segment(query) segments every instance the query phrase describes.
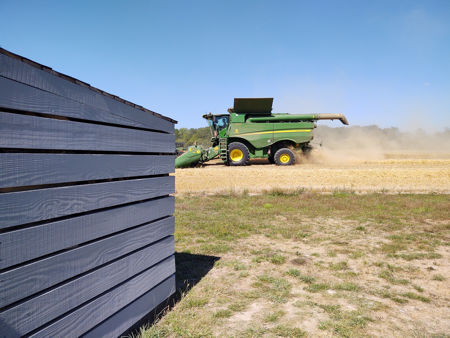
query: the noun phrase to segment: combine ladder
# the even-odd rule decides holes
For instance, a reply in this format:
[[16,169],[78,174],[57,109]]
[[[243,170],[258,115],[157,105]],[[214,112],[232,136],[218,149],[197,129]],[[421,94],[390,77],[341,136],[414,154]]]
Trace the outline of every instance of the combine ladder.
[[220,158],[226,163],[228,160],[228,150],[227,139],[225,138],[220,138],[219,142],[220,148]]

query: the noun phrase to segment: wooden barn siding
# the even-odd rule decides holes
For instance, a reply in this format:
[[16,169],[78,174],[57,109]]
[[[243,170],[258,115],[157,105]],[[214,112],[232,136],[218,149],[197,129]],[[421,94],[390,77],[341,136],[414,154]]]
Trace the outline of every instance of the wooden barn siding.
[[[76,112],[77,116],[70,116],[94,121],[112,123],[164,131],[170,133],[174,133],[174,123],[153,115],[147,112],[122,103],[111,97],[102,94],[82,85],[76,84],[54,75],[50,72],[45,71],[0,53],[0,77],[20,83],[41,91],[50,93],[69,100],[84,105],[86,109],[82,109]],[[39,111],[45,113],[67,116],[62,114],[67,105],[60,103],[62,109],[57,106],[53,112],[49,111]],[[33,94],[31,96],[30,109],[22,109],[31,111],[33,105],[40,103],[40,100],[43,95]],[[19,104],[25,104],[28,100],[19,101],[12,93],[0,101],[1,102],[15,101]],[[119,119],[114,120],[115,116]]]
[[174,121],[129,104],[78,81],[68,80],[58,73],[12,57],[0,49],[0,336],[14,337],[25,335],[36,337],[60,336],[71,337],[85,335],[94,337],[119,335],[170,296],[175,291],[174,230],[174,197],[174,177],[168,174],[174,172]]

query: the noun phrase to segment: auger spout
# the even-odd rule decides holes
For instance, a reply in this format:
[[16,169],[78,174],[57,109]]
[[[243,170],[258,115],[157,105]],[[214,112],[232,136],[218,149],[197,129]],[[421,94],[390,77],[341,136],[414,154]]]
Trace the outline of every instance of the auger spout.
[[344,125],[348,125],[349,124],[344,114],[323,113],[322,113],[320,114],[315,114],[316,118],[314,119],[319,120],[332,120],[336,119],[341,121]]

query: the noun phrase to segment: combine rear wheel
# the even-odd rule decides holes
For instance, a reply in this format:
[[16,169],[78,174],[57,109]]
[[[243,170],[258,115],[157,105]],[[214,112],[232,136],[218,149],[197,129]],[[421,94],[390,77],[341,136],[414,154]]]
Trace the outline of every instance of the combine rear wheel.
[[232,142],[228,147],[228,160],[230,165],[233,166],[241,166],[246,165],[249,159],[249,151],[247,147],[243,144],[239,142]]
[[280,148],[275,154],[274,159],[276,164],[279,165],[285,166],[294,164],[295,160],[295,158],[294,154],[290,149],[286,148]]

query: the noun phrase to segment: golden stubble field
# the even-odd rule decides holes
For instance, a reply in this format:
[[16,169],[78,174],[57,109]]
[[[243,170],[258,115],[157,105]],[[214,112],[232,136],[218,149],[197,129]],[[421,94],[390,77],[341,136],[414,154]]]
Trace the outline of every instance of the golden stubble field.
[[238,192],[259,193],[273,189],[288,190],[310,190],[326,192],[331,192],[339,190],[348,190],[356,192],[421,193],[427,192],[450,193],[450,155],[442,154],[431,156],[427,154],[384,154],[383,158],[360,160],[351,158],[339,160],[322,156],[317,156],[307,161],[300,159],[295,166],[284,167],[268,164],[265,160],[253,161],[250,166],[240,167],[227,167],[217,160],[206,164],[202,167],[176,170],[176,194],[195,193],[205,193]]

